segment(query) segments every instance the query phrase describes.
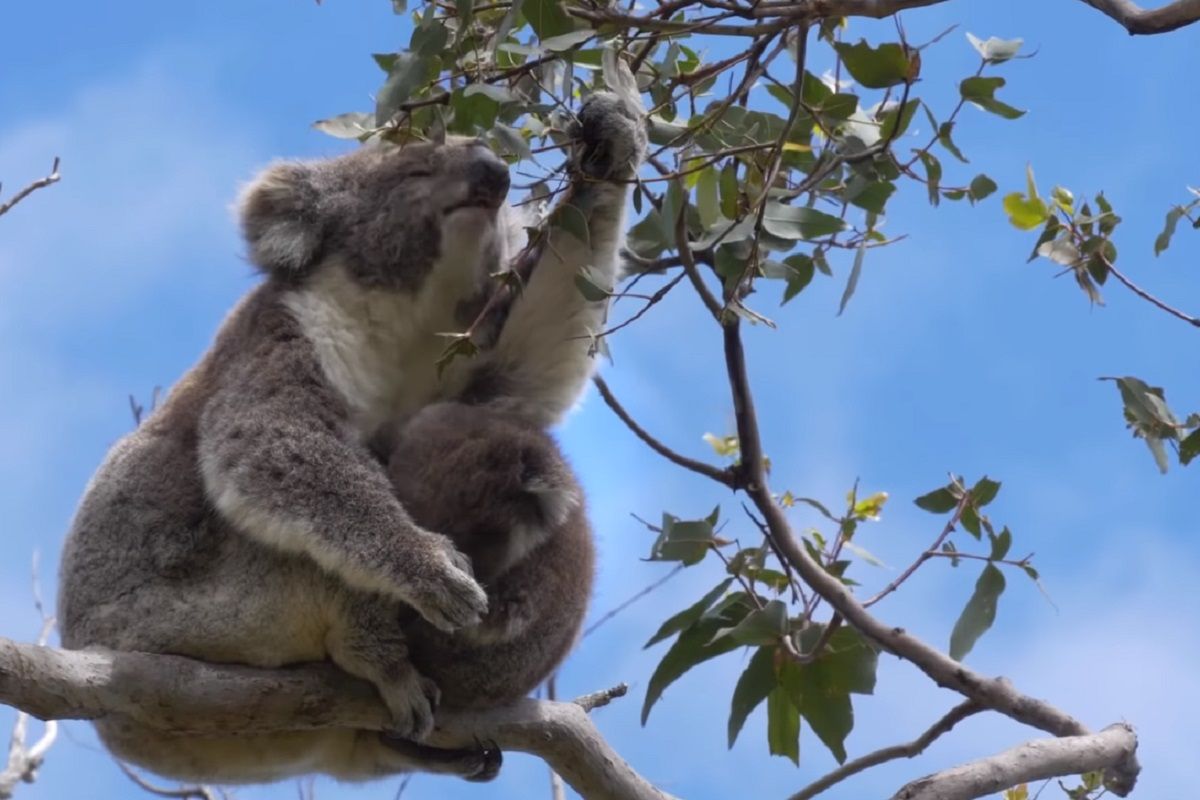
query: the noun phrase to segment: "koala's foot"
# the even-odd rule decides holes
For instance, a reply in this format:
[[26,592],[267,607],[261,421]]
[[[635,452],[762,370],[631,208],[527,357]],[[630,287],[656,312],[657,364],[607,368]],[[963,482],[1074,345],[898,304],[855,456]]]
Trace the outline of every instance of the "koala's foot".
[[493,780],[499,773],[503,760],[502,752],[494,742],[483,742],[472,748],[439,748],[420,744],[407,739],[381,734],[380,740],[386,748],[410,762],[412,769],[428,772],[456,775],[472,782],[487,782]]
[[578,126],[573,132],[578,142],[577,169],[587,177],[602,180],[627,180],[633,178],[646,155],[647,135],[642,109],[634,106],[632,102],[613,93],[601,92],[593,95],[584,103],[579,115]]
[[486,593],[474,579],[470,559],[459,551],[447,537],[435,534],[426,534],[428,546],[415,556],[414,563],[406,564],[401,586],[402,598],[433,626],[447,632],[478,624],[487,612],[488,602]]
[[375,683],[391,715],[391,722],[388,733],[394,736],[419,740],[426,738],[433,729],[435,715],[441,692],[433,681],[419,674],[410,664],[399,679]]

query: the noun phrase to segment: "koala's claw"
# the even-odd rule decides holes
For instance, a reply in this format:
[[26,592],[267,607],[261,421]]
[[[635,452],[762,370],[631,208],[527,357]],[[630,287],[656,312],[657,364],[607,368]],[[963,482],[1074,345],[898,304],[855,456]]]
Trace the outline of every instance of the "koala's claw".
[[469,559],[455,548],[448,538],[433,534],[433,546],[430,553],[429,565],[409,582],[406,600],[425,620],[438,629],[449,632],[478,624],[487,612],[488,600],[485,591],[474,579]]
[[631,102],[613,93],[599,92],[588,98],[579,112],[578,123],[573,133],[578,142],[577,163],[581,172],[590,177],[600,179],[628,179],[634,175],[645,157],[648,139],[642,109],[633,106]]
[[403,737],[393,736],[387,733],[380,733],[380,739],[388,749],[400,755],[406,762],[405,767],[436,773],[456,775],[470,782],[485,782],[493,780],[498,774],[503,762],[503,753],[494,742],[477,742],[474,748],[439,748],[421,744]]
[[393,684],[380,686],[379,690],[392,718],[386,735],[405,739],[422,740],[432,732],[435,715],[440,698],[440,691],[435,682],[411,670],[402,680]]

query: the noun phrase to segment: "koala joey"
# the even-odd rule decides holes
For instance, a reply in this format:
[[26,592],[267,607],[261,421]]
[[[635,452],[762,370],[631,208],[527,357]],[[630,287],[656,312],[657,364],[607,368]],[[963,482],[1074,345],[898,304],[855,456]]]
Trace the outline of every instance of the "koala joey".
[[592,539],[583,506],[583,492],[548,433],[507,412],[451,402],[434,404],[422,410],[401,429],[387,468],[400,500],[418,524],[443,533],[471,560],[475,577],[488,592],[488,612],[479,624],[449,634],[418,618],[404,627],[413,665],[441,688],[441,704],[448,708],[486,708],[512,701],[528,693],[553,672],[574,642],[585,613],[592,582],[594,555]]
[[[440,686],[414,666],[418,660],[439,677],[442,695],[469,703],[495,695],[470,682],[491,663],[458,663],[439,637],[460,630],[451,647],[472,659],[474,644],[517,642],[561,655],[579,622],[573,611],[557,630],[552,613],[539,625],[523,623],[522,587],[591,574],[590,548],[576,542],[587,530],[577,507],[563,519],[561,502],[576,488],[559,463],[547,469],[559,499],[534,505],[535,524],[482,562],[482,574],[498,566],[490,596],[472,575],[470,561],[447,535],[459,510],[435,509],[417,519],[401,500],[370,444],[438,401],[468,400],[477,412],[500,412],[536,431],[555,424],[579,396],[592,367],[586,335],[600,326],[606,308],[583,298],[573,280],[585,264],[603,279],[616,277],[628,186],[646,148],[640,110],[629,99],[600,93],[584,104],[570,200],[588,219],[587,242],[557,228],[492,347],[483,355],[436,368],[446,331],[463,329],[491,288],[491,277],[519,247],[524,230],[504,202],[510,182],[506,165],[476,141],[364,147],[333,159],[270,165],[242,194],[239,213],[250,256],[265,276],[224,320],[210,349],[141,426],[115,444],[87,487],[66,541],[60,571],[59,616],[64,646],[165,653],[268,668],[326,659],[375,686],[392,717],[389,732],[338,729],[200,738],[149,729],[121,717],[97,721],[101,738],[118,757],[170,777],[220,783],[262,782],[312,772],[355,781],[415,769],[487,778],[495,765],[475,750],[430,759],[393,741],[419,742],[431,729]],[[576,538],[554,536],[526,554],[520,550],[554,527],[555,520]],[[446,489],[455,502],[470,500],[462,486]],[[558,590],[548,583],[540,602],[556,602]],[[511,518],[530,525],[515,497]],[[487,548],[463,538],[463,548]]]

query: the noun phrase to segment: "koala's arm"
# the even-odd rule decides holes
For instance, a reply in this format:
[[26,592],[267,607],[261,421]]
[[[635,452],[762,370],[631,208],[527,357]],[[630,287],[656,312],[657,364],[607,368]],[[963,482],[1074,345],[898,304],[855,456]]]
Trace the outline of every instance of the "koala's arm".
[[[388,478],[364,445],[358,444],[316,379],[279,386],[280,372],[251,365],[220,386],[204,407],[198,431],[199,464],[208,501],[239,531],[273,548],[305,555],[350,586],[384,594],[410,604],[435,627],[451,630],[477,623],[487,606],[486,595],[470,574],[469,562],[446,537],[418,528],[395,497]],[[309,365],[292,365],[301,371]]]
[[[555,425],[575,402],[594,368],[590,337],[603,328],[608,301],[589,302],[579,290],[575,277],[586,268],[595,283],[610,289],[617,281],[626,222],[626,205],[632,181],[645,155],[646,139],[642,110],[632,101],[607,92],[590,97],[580,112],[579,143],[571,189],[556,213],[577,218],[551,228],[549,240],[528,284],[514,303],[494,348],[477,364],[473,378],[476,393],[543,426]],[[586,240],[578,238],[586,226]]]

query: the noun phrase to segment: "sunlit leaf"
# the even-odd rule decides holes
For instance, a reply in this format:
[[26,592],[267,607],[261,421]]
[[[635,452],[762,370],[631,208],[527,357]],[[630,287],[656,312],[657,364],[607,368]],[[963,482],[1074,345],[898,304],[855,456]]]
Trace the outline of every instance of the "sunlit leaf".
[[886,43],[874,48],[863,39],[856,44],[838,43],[834,45],[847,70],[856,81],[865,87],[879,89],[897,85],[916,78],[913,74],[913,62],[903,46],[896,43]]

